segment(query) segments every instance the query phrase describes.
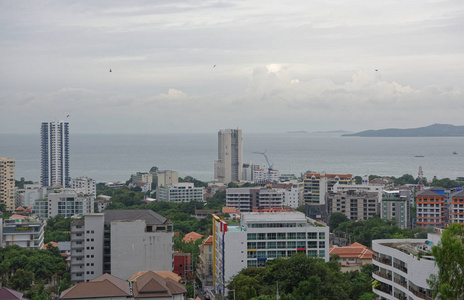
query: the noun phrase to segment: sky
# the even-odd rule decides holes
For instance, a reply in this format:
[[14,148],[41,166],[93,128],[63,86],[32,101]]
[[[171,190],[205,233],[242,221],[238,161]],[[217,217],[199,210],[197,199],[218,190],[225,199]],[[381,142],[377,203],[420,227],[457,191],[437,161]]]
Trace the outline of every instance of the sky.
[[57,119],[69,121],[71,131],[77,133],[139,133],[214,132],[222,128],[240,128],[245,132],[330,131],[335,130],[358,131],[369,129],[422,127],[436,123],[464,125],[462,118],[464,98],[464,0],[400,0],[378,1],[367,0],[209,1],[103,1],[4,1],[0,2],[0,133],[39,133],[40,123]]

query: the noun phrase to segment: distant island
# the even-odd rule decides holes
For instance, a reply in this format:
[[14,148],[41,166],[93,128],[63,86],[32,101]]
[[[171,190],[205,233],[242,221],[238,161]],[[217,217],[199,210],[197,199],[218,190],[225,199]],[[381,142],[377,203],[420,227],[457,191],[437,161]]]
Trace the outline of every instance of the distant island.
[[319,131],[313,133],[315,134],[346,134],[351,132],[349,131],[339,130],[336,130],[332,131]]
[[308,132],[306,131],[290,131],[285,133],[289,134],[308,134]]
[[402,129],[392,128],[388,129],[374,130],[370,130],[362,131],[357,133],[349,134],[344,134],[341,136],[349,136],[372,137],[464,137],[464,126],[456,126],[449,124],[434,124],[429,126],[416,128]]

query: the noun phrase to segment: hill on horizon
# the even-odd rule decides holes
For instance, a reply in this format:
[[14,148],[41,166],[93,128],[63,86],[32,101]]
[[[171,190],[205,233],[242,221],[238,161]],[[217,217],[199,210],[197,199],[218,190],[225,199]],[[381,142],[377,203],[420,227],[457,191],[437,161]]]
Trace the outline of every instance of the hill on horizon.
[[350,134],[344,134],[341,136],[349,136],[372,137],[460,137],[464,137],[464,126],[457,126],[449,124],[434,124],[425,127],[402,129],[392,128],[388,129],[372,130],[361,131],[361,132]]

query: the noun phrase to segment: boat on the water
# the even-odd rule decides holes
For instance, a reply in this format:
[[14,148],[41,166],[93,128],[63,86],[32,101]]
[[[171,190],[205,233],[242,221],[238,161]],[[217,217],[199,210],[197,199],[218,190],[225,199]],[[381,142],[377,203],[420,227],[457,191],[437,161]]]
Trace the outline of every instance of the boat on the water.
[[414,155],[414,157],[424,157],[424,155]]

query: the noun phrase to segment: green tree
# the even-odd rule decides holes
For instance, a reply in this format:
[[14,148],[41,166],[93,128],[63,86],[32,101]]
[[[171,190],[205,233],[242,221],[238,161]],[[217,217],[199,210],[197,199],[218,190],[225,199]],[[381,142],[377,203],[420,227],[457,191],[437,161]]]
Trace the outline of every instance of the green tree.
[[433,296],[443,299],[464,299],[464,233],[463,226],[458,223],[453,223],[443,231],[440,243],[436,246],[432,247],[432,253],[439,270],[437,275],[431,277],[428,282],[432,290]]
[[345,222],[349,221],[348,217],[344,216],[346,215],[340,212],[334,212],[336,213],[332,213],[329,218],[329,222],[328,224],[331,232],[332,232],[339,227],[340,224]]
[[24,291],[30,288],[32,283],[34,280],[34,273],[30,271],[27,271],[23,269],[17,269],[15,273],[11,278],[10,280],[12,289],[23,291]]

